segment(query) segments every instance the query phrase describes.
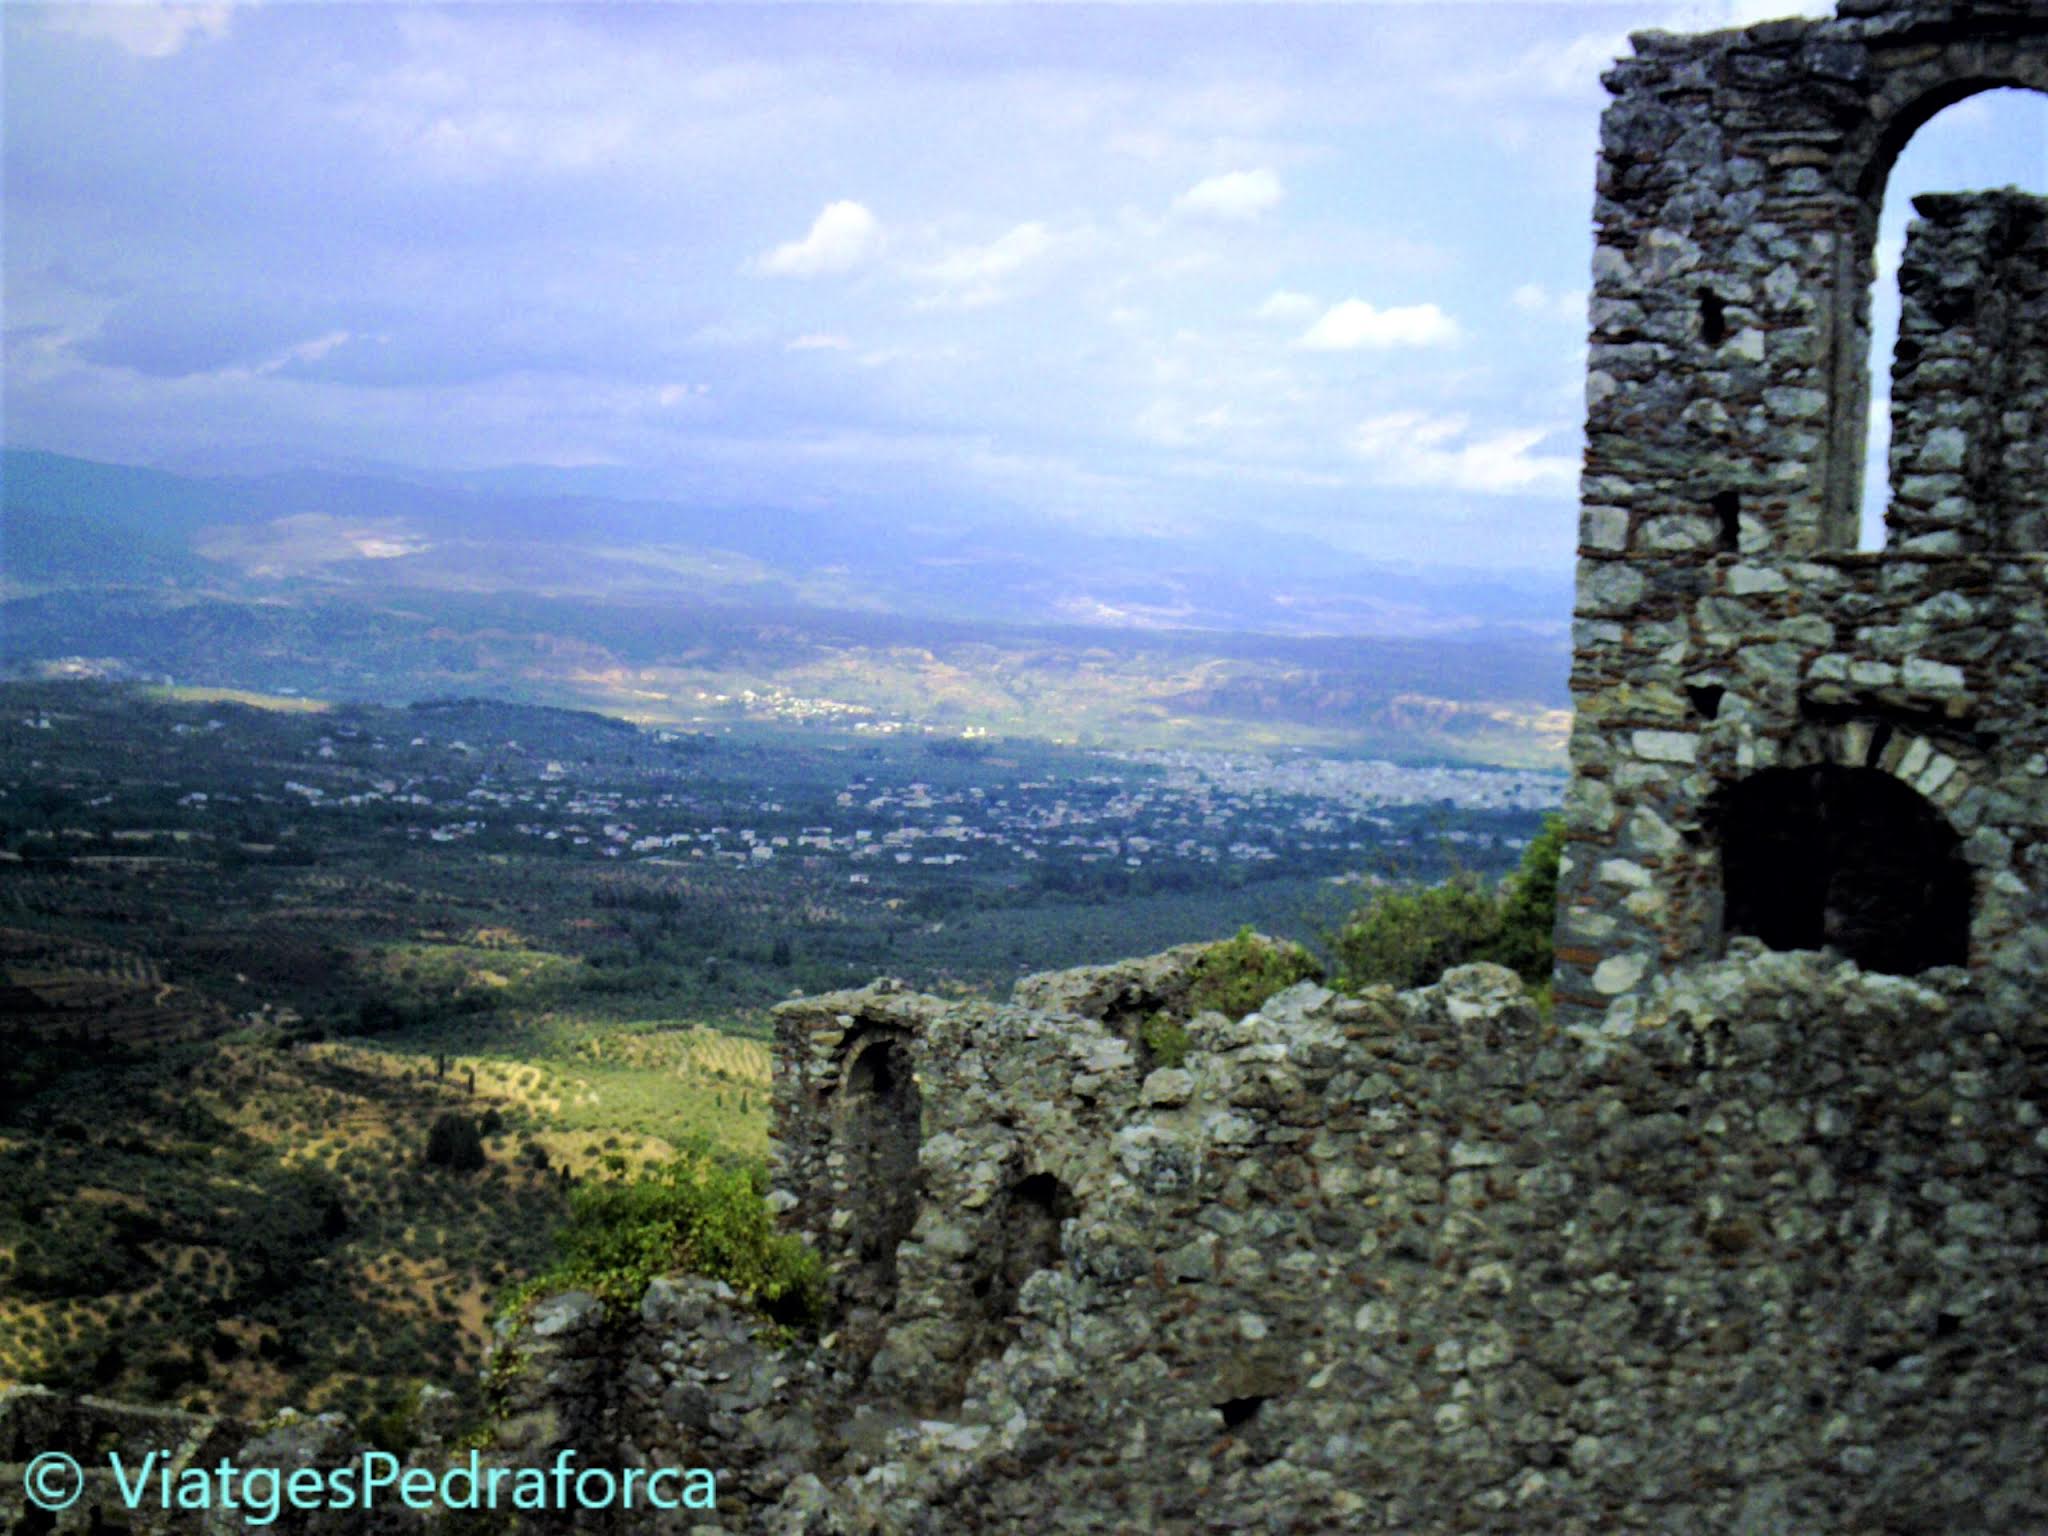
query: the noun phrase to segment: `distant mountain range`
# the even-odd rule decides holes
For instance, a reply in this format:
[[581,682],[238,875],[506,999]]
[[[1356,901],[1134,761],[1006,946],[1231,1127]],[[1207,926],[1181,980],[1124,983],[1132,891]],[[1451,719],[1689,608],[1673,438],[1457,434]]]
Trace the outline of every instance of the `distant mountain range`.
[[1568,582],[1389,570],[1327,548],[1103,536],[1063,527],[943,526],[873,515],[713,509],[593,493],[579,486],[620,484],[618,473],[514,469],[453,476],[294,470],[204,477],[12,449],[0,459],[0,664],[14,672],[76,670],[388,699],[459,688],[685,720],[714,717],[744,692],[783,696],[762,707],[794,718],[919,719],[1105,740],[1228,736],[1231,721],[1273,737],[1531,761],[1554,759],[1562,736]]
[[397,476],[315,470],[203,478],[14,449],[5,453],[5,577],[12,588],[173,581],[255,590],[285,581],[342,589],[530,592],[579,598],[662,593],[755,605],[783,603],[1011,623],[1319,635],[1428,636],[1561,633],[1569,613],[1568,580],[1392,570],[1320,544],[1108,536],[1043,522],[1026,529],[985,521],[956,526],[858,513],[709,508],[593,494],[573,486],[619,482],[605,471],[512,470]]

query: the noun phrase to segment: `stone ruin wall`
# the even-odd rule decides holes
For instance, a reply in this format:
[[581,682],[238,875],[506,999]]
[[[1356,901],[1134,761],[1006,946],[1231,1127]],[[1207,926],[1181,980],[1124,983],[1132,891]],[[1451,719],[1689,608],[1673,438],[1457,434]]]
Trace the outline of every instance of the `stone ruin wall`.
[[1892,499],[1887,517],[1890,544],[1910,554],[2020,556],[2048,552],[2048,200],[2009,191],[1918,197],[1898,277],[1902,300],[1899,341],[1893,365]]
[[[1993,85],[2048,89],[2048,6],[1849,3],[1832,22],[1787,21],[1695,38],[1648,34],[1612,73],[1600,164],[1573,690],[1577,711],[1559,930],[1558,996],[1570,1017],[1637,995],[1664,967],[1718,955],[1731,931],[1762,931],[1740,882],[1741,839],[1763,839],[1749,862],[1793,867],[1835,855],[1792,846],[1784,823],[1846,813],[1834,797],[1845,786],[1877,806],[1859,841],[1883,843],[1894,813],[1951,829],[1967,916],[1957,955],[2015,1016],[2048,1003],[2048,545],[2048,281],[2043,202],[2009,193],[1925,199],[1900,272],[1905,306],[1893,393],[1892,502],[1886,550],[1857,554],[1874,236],[1887,173],[1909,135],[1939,108]],[[1830,943],[1882,883],[1935,878],[1926,871],[1852,856],[1832,886],[1809,895]],[[1772,768],[1792,800],[1761,835],[1745,825],[1744,783]],[[1880,951],[1919,925],[1911,898],[1865,947]],[[1914,793],[1888,799],[1858,769],[1885,775]]]
[[[1341,998],[1305,982],[1242,1019],[1197,1015],[1182,1067],[1149,1066],[1128,1035],[1134,1016],[1172,1002],[1188,953],[1023,983],[1011,1005],[928,998],[888,984],[786,1004],[778,1015],[778,1203],[832,1259],[843,1310],[818,1341],[782,1340],[715,1281],[658,1279],[623,1321],[582,1292],[548,1298],[500,1337],[494,1462],[533,1467],[572,1447],[585,1464],[717,1468],[719,1509],[690,1517],[691,1536],[953,1536],[957,1533],[1162,1531],[1604,1533],[1946,1532],[1990,1536],[2047,1529],[2048,1040],[2004,1027],[1962,971],[1902,979],[1739,940],[1727,960],[1660,975],[1639,1001],[1581,1029],[1543,1021],[1511,971],[1470,965],[1419,991]],[[863,1277],[875,1261],[843,1212],[892,1212],[843,1180],[877,1144],[861,1093],[901,1109],[904,1099],[857,1061],[883,1042],[906,1057],[919,1092],[909,1223],[885,1289]],[[332,1416],[273,1427],[236,1452],[241,1464],[335,1464],[360,1447]],[[444,1528],[394,1511],[279,1520],[303,1536]],[[0,1401],[1,1453],[51,1441],[20,1415],[45,1405]],[[521,1529],[638,1531],[648,1523],[550,1515]],[[137,1532],[185,1532],[190,1522],[143,1518]],[[96,1418],[74,1437],[81,1456],[104,1427]],[[15,1526],[0,1478],[0,1529]]]
[[[883,986],[784,1006],[778,1077],[812,1089],[781,1098],[784,1202],[847,1273],[860,1248],[831,1203],[789,1182],[802,1168],[832,1183],[834,1126],[859,1126],[841,1088],[863,1039],[899,1039],[923,1087],[914,1214],[888,1297],[848,1281],[867,1316],[816,1346],[780,1351],[708,1281],[657,1281],[631,1328],[609,1332],[589,1298],[561,1297],[535,1314],[510,1442],[525,1461],[558,1443],[618,1447],[626,1459],[722,1466],[720,1530],[791,1532],[1133,1531],[1996,1532],[2048,1529],[2048,1361],[2037,1345],[2048,1322],[2048,1067],[2042,1039],[2005,1034],[1960,972],[1900,979],[1740,941],[1731,959],[1656,980],[1638,1005],[1579,1032],[1542,1021],[1509,971],[1474,965],[1418,992],[1345,999],[1303,983],[1243,1020],[1199,1016],[1185,1067],[1148,1069],[1119,1029],[1055,1008],[949,1002]],[[1011,1193],[1034,1176],[1054,1180],[1068,1202],[1051,1237]],[[1035,999],[1072,1002],[1100,972]]]

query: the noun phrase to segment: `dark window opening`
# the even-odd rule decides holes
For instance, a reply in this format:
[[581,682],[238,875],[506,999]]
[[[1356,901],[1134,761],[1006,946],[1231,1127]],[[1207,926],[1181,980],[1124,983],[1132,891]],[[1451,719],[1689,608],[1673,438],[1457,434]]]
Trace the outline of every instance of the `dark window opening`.
[[1967,962],[1972,880],[1956,834],[1936,809],[1918,793],[1880,770],[1827,765],[1760,771],[1719,796],[1716,818],[1722,845],[1725,932],[1757,937],[1778,950],[1833,948],[1868,970],[1900,974]]
[[1685,693],[1694,711],[1703,719],[1710,721],[1716,719],[1726,691],[1725,686],[1714,684],[1686,685]]
[[1727,326],[1724,300],[1710,290],[1701,292],[1700,301],[1701,338],[1707,345],[1719,345],[1727,336]]
[[1717,546],[1721,552],[1737,552],[1740,542],[1740,499],[1735,491],[1723,491],[1714,496],[1710,504],[1718,523]]
[[896,1275],[896,1248],[915,1225],[918,1200],[918,1170],[921,1135],[921,1099],[907,1047],[899,1040],[885,1039],[864,1046],[847,1072],[841,1142],[846,1158],[849,1200],[855,1215],[854,1229],[858,1258],[867,1269],[883,1303],[893,1297]]

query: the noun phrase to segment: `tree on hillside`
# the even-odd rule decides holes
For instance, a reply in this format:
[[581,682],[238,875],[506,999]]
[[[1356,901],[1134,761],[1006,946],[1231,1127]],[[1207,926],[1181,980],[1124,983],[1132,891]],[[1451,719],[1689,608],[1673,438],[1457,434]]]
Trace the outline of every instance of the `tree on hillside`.
[[448,1111],[436,1118],[430,1129],[425,1156],[428,1165],[446,1167],[458,1172],[474,1171],[483,1168],[486,1159],[481,1136],[476,1122],[470,1116]]

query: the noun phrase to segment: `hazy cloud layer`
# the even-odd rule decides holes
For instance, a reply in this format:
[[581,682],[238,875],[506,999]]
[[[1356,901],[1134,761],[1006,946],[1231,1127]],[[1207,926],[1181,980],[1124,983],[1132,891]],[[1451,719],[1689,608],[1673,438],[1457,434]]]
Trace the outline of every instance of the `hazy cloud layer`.
[[[762,507],[880,505],[926,521],[990,512],[1152,534],[1224,529],[1273,544],[1310,536],[1397,560],[1562,567],[1571,549],[1599,73],[1637,27],[1725,25],[1788,9],[1776,0],[1685,4],[1176,7],[9,5],[4,11],[6,416],[9,443],[188,468],[359,461],[444,467],[521,463],[630,466],[675,498]],[[1979,99],[1950,110],[1910,148],[1898,175],[1919,185],[2048,184],[2040,106]],[[1894,252],[1904,196],[1893,197],[1885,237]]]

